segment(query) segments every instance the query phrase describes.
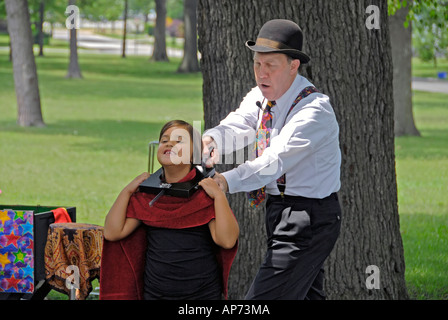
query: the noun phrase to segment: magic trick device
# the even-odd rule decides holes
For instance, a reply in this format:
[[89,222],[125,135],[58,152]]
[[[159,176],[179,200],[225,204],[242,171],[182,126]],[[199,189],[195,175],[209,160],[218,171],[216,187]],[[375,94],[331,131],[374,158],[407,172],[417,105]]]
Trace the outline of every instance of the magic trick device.
[[162,180],[163,174],[163,168],[158,169],[156,172],[152,173],[154,169],[154,156],[156,152],[159,141],[153,141],[149,143],[149,151],[148,172],[151,174],[149,178],[142,182],[139,186],[139,191],[152,194],[156,194],[156,196],[149,204],[151,207],[161,196],[165,195],[184,198],[190,198],[199,188],[198,183],[202,180],[209,177],[213,177],[215,173],[215,168],[206,168],[206,162],[211,156],[214,147],[210,147],[210,153],[206,156],[202,158],[201,164],[195,166],[196,174],[194,179],[186,182],[176,183],[167,183]]

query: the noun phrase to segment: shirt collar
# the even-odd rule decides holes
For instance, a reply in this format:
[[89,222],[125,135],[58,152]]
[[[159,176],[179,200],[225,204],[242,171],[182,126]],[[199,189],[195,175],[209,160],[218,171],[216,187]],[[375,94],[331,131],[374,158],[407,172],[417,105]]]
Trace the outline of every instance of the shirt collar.
[[280,98],[276,100],[276,103],[280,111],[286,109],[290,110],[289,109],[292,104],[297,96],[305,87],[313,85],[306,79],[306,78],[298,74],[297,75],[290,87]]

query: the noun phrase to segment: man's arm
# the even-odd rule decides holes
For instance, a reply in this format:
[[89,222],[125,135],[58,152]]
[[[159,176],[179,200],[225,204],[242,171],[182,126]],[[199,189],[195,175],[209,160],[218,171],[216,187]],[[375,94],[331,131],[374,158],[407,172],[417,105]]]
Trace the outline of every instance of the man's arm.
[[[204,132],[203,136],[203,140],[205,147],[213,141],[214,141],[216,150],[218,154],[228,154],[243,148],[248,144],[254,141],[260,108],[259,109],[256,103],[262,99],[261,91],[256,87],[249,92],[240,104],[239,108],[229,114],[225,119],[221,121],[219,125]],[[209,152],[208,148],[204,148],[204,154],[208,154]]]
[[327,102],[321,102],[303,108],[293,116],[291,120],[284,126],[279,135],[272,137],[270,142],[270,146],[266,148],[261,156],[252,161],[248,161],[229,171],[221,173],[228,187],[228,192],[232,193],[241,192],[245,192],[258,189],[276,180],[284,173],[288,171],[302,161],[303,161],[312,153],[314,148],[318,147],[329,135],[337,132],[337,124],[334,115],[318,104]]

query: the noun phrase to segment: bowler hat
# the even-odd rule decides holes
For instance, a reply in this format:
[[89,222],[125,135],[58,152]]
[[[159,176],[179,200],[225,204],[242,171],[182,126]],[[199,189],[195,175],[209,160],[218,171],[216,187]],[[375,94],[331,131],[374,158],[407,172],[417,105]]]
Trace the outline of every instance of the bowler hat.
[[246,46],[253,51],[267,53],[283,53],[295,59],[299,59],[304,64],[310,61],[310,57],[301,51],[303,42],[303,34],[301,28],[295,23],[291,21],[283,19],[274,19],[265,23],[259,32],[256,42],[250,40],[246,42]]

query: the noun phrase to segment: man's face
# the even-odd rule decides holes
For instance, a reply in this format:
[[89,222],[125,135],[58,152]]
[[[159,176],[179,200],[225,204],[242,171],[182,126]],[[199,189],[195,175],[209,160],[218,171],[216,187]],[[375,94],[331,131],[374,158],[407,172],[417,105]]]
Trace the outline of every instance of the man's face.
[[300,65],[300,60],[293,60],[290,62],[285,54],[277,53],[262,53],[256,52],[254,56],[254,68],[255,78],[258,86],[262,92],[264,97],[271,101],[280,98],[289,88],[297,75],[297,71]]

